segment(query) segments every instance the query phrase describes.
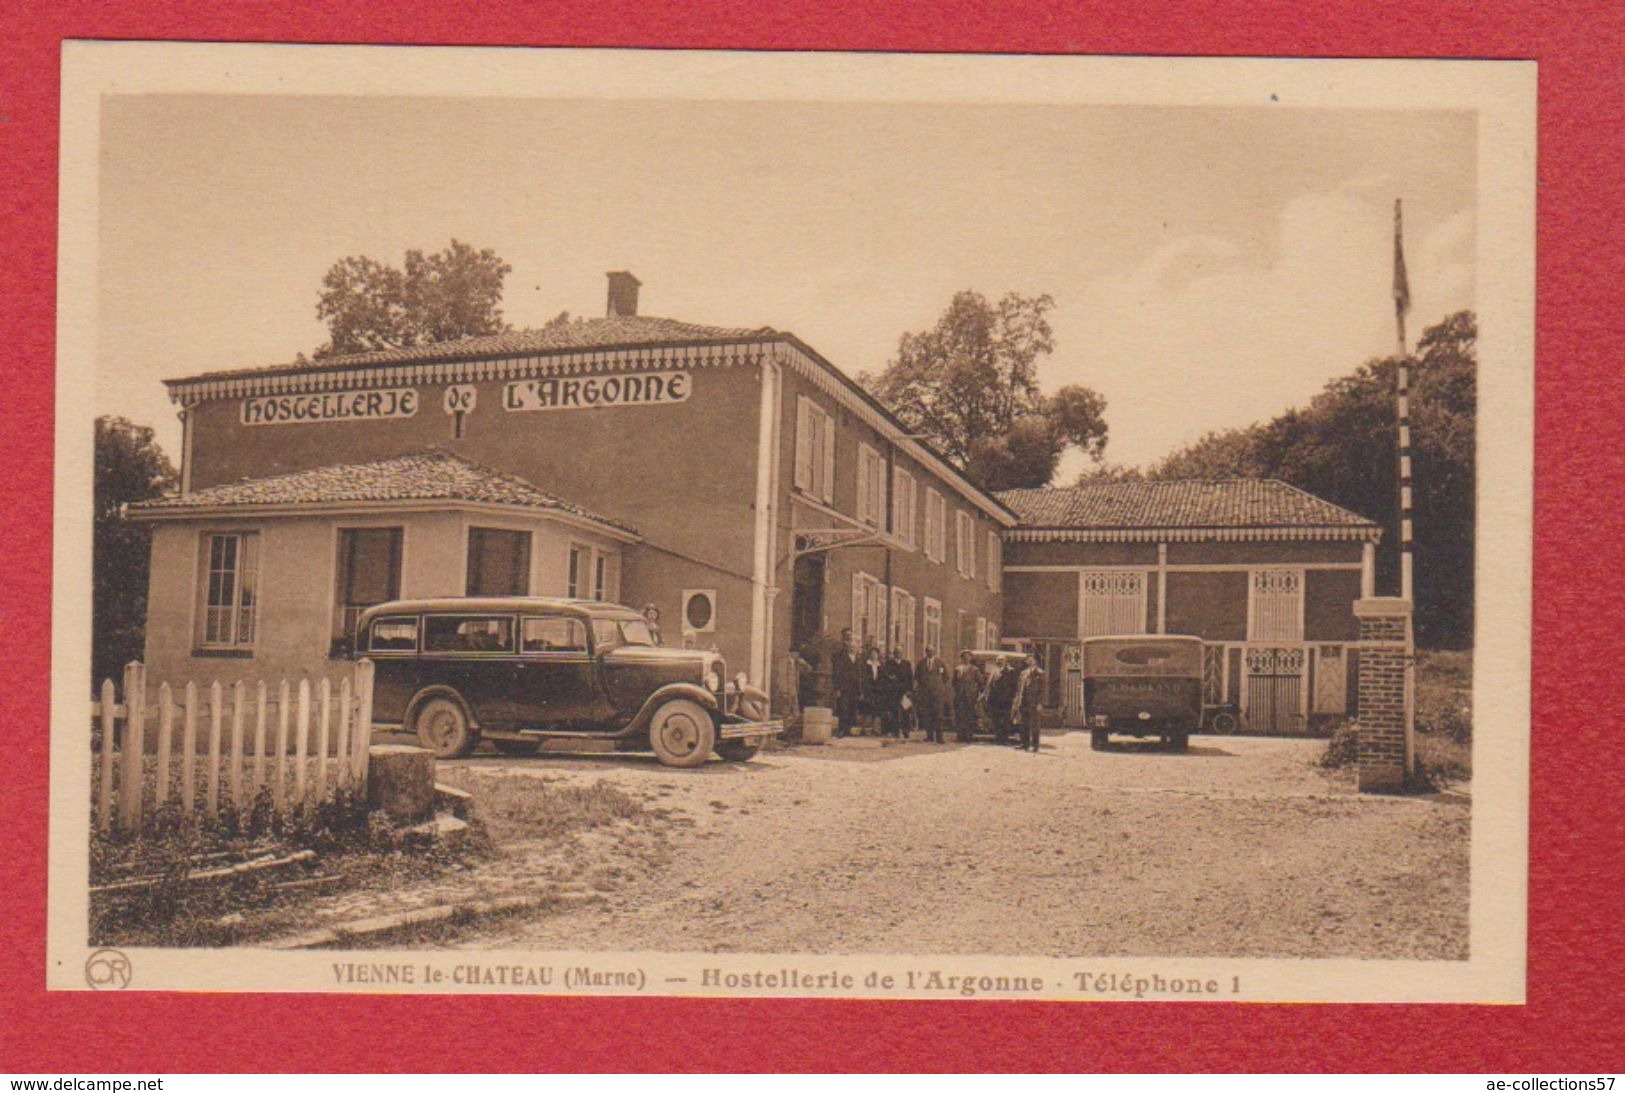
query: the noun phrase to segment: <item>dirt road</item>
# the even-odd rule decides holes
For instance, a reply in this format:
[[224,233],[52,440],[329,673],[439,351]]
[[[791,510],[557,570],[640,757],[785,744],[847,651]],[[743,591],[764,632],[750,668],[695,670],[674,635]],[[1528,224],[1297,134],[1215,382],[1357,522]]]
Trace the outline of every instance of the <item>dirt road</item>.
[[[684,773],[633,756],[469,760],[481,772],[604,780],[669,811],[661,854],[640,845],[601,900],[529,919],[496,922],[456,945],[635,950],[1441,958],[1466,958],[1469,810],[1464,799],[1359,798],[1312,767],[1320,741],[1199,737],[1186,756],[1134,750],[1091,752],[1086,735],[1048,735],[1040,755],[989,745],[794,748],[765,754],[748,764],[715,763]],[[505,871],[522,885],[526,867],[522,854]]]

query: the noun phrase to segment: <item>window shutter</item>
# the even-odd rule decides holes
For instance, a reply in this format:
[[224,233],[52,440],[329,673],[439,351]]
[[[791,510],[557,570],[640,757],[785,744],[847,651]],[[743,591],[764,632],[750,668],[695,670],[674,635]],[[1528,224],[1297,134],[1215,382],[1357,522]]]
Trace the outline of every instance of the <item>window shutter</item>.
[[852,607],[851,624],[855,637],[861,642],[866,636],[867,627],[864,620],[866,603],[863,578],[861,574],[854,574],[852,578]]
[[809,489],[811,485],[811,459],[812,439],[810,429],[810,403],[804,396],[798,396],[798,407],[794,475],[794,485],[801,489]]
[[823,471],[822,496],[826,502],[833,502],[834,492],[835,457],[835,422],[832,415],[823,415]]

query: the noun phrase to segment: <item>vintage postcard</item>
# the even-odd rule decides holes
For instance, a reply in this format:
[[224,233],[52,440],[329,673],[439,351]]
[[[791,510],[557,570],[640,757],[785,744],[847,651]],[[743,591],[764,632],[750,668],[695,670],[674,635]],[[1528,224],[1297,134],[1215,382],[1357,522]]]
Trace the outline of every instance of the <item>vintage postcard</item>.
[[74,43],[64,49],[48,983],[55,989],[1123,1000],[1521,1002],[1525,995],[1536,77],[1533,64]]

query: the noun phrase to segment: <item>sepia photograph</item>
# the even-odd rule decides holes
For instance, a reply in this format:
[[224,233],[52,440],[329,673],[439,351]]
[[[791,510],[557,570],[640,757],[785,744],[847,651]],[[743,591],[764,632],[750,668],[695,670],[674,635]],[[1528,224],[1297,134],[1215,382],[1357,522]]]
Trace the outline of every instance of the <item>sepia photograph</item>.
[[83,43],[65,50],[49,981],[57,989],[493,992],[1092,1000],[1519,1002],[1524,994],[1533,282],[1533,65],[1500,63],[1133,59]]

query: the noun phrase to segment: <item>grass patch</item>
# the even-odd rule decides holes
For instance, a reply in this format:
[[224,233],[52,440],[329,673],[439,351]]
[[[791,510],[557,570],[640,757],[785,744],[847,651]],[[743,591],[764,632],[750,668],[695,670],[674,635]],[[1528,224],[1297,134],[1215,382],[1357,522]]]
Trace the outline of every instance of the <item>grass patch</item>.
[[[1417,779],[1429,787],[1440,788],[1472,777],[1472,712],[1471,707],[1472,651],[1444,650],[1418,650],[1416,663],[1415,738]],[[1346,721],[1336,726],[1317,764],[1328,770],[1350,768],[1358,761],[1358,722]]]
[[497,842],[513,838],[552,840],[617,822],[642,820],[651,814],[641,801],[604,779],[584,784],[537,776],[494,775],[466,768],[442,773],[442,781],[474,795],[476,813]]

